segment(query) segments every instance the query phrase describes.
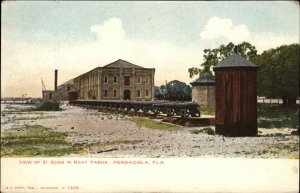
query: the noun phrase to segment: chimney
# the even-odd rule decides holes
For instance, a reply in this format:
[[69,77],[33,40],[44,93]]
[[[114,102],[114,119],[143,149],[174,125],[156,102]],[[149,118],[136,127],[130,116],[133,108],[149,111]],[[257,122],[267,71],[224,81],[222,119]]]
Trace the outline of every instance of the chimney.
[[58,72],[56,68],[55,70],[55,79],[54,86],[54,90],[57,91],[57,74]]

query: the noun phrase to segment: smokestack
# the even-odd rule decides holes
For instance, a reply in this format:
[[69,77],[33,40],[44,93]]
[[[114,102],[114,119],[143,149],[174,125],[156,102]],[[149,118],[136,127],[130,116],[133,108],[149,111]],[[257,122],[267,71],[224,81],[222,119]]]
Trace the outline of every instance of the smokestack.
[[58,72],[56,68],[55,70],[55,79],[54,86],[54,90],[57,91],[57,74]]

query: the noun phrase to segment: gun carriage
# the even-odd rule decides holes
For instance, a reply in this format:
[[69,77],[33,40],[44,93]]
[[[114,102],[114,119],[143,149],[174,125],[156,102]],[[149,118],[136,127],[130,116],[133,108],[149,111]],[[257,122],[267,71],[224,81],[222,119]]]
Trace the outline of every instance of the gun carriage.
[[108,100],[72,100],[74,101],[70,101],[70,104],[75,106],[90,107],[110,109],[124,110],[131,111],[129,110],[133,110],[136,112],[141,111],[145,113],[149,113],[151,112],[155,114],[155,115],[162,114],[167,114],[167,116],[175,116],[175,115],[183,117],[200,117],[200,112],[198,109],[199,105],[197,103],[191,102],[178,102],[156,101],[130,101]]

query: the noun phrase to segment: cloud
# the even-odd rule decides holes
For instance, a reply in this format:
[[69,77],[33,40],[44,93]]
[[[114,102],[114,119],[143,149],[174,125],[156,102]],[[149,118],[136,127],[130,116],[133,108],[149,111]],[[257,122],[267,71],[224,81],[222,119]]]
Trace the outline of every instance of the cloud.
[[208,21],[204,28],[204,30],[199,34],[202,40],[212,40],[224,38],[234,43],[239,43],[246,40],[250,38],[250,33],[247,26],[243,24],[241,25],[233,25],[232,19],[216,17],[211,17]]
[[104,22],[102,25],[95,25],[91,27],[90,28],[91,32],[96,34],[97,39],[98,41],[107,42],[117,42],[123,39],[125,35],[125,31],[124,31],[121,19],[117,18],[118,17],[113,17]]
[[253,34],[249,40],[250,43],[255,46],[259,53],[263,52],[263,51],[283,45],[287,45],[295,43],[299,43],[299,35],[291,35],[279,34],[275,34],[271,32],[260,32],[262,33],[254,34]]
[[[58,83],[60,84],[99,66],[103,66],[118,59],[123,59],[138,65],[148,68],[155,68],[155,85],[162,85],[166,80],[170,81],[176,79],[188,83],[192,81],[189,77],[188,68],[197,66],[204,61],[202,57],[204,48],[213,48],[221,44],[225,44],[235,38],[235,40],[248,41],[260,51],[285,44],[295,43],[299,42],[299,37],[286,34],[281,35],[268,32],[262,32],[258,34],[251,33],[251,36],[246,33],[242,33],[246,28],[242,25],[234,26],[230,19],[215,18],[224,22],[223,31],[230,34],[237,34],[234,36],[225,36],[216,33],[203,35],[207,39],[215,37],[219,39],[211,39],[211,41],[195,42],[190,44],[178,45],[172,42],[161,40],[148,39],[137,37],[128,37],[126,34],[126,26],[124,26],[120,18],[113,17],[90,27],[91,35],[95,36],[95,40],[78,39],[71,41],[65,41],[67,37],[59,35],[55,36],[46,32],[39,31],[32,34],[32,39],[38,38],[44,40],[40,43],[20,38],[23,32],[9,29],[1,29],[1,88],[2,96],[20,96],[25,93],[29,96],[41,96],[41,92],[42,88],[40,78],[43,78],[47,89],[53,89],[54,81],[54,68],[59,70]],[[211,31],[214,27],[218,28],[217,22],[210,22],[206,29]],[[240,34],[245,34],[242,38]],[[215,45],[211,47],[210,43]],[[53,42],[61,42],[57,44]],[[250,33],[248,29],[246,31]]]
[[272,32],[263,32],[255,33],[251,32],[245,24],[238,25],[234,25],[231,19],[225,18],[215,17],[211,17],[205,26],[203,31],[199,33],[201,39],[205,41],[204,44],[211,45],[207,48],[213,48],[217,47],[222,44],[226,44],[230,42],[237,44],[246,41],[250,43],[255,46],[259,53],[271,48],[275,48],[282,45],[286,45],[294,43],[299,43],[299,35],[281,34],[276,34]]
[[176,79],[187,83],[191,82],[188,73],[188,68],[194,66],[198,66],[202,59],[202,55],[203,47],[192,45],[179,46],[171,42],[133,37],[130,38],[126,36],[126,31],[120,18],[113,17],[108,19],[100,24],[94,25],[90,27],[90,31],[96,38],[90,41],[82,40],[74,42],[63,41],[63,37],[55,37],[45,32],[37,32],[31,36],[43,37],[50,39],[58,38],[63,43],[57,44],[51,43],[41,44],[25,41],[21,39],[10,30],[3,33],[2,50],[1,49],[2,61],[1,69],[2,87],[1,86],[2,96],[20,96],[25,93],[29,96],[41,96],[41,83],[40,78],[42,77],[46,85],[46,89],[53,89],[54,75],[54,69],[58,69],[58,83],[60,84],[64,82],[99,66],[103,66],[118,59],[123,59],[138,65],[148,68],[156,68],[155,77],[155,85],[162,85],[166,80],[170,81]]

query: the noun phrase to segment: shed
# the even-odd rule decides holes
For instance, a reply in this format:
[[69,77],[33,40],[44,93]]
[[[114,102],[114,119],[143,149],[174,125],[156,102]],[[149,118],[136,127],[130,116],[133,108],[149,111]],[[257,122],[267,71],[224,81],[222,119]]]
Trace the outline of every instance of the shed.
[[247,59],[237,54],[233,53],[232,55],[217,64],[213,69],[215,72],[216,103],[216,115],[215,120],[216,134],[220,134],[226,136],[253,136],[257,135],[257,85],[256,80],[258,67]]
[[192,85],[192,101],[197,103],[203,108],[215,111],[215,82],[214,78],[211,73],[206,72],[202,74],[201,74],[198,79],[197,79],[193,82],[189,83]]

